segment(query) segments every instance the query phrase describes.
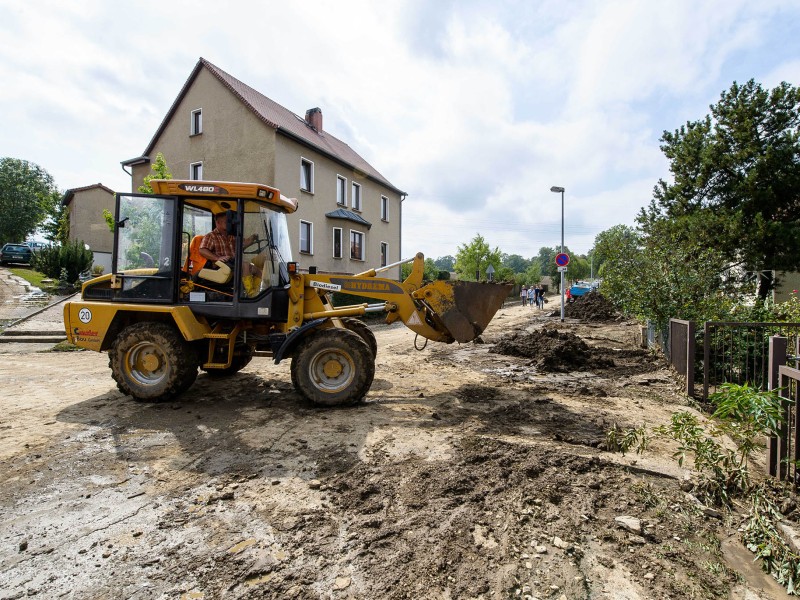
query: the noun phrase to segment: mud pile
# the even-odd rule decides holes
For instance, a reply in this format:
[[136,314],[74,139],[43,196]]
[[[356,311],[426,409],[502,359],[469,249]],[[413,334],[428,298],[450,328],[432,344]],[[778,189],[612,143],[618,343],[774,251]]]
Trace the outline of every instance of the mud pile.
[[[565,305],[565,317],[579,319],[584,321],[605,322],[622,320],[622,318],[608,299],[598,292],[591,292],[583,296],[577,297],[572,302]],[[560,317],[560,306],[559,309],[551,313],[550,316]]]
[[613,362],[607,359],[593,356],[590,348],[580,337],[568,332],[561,332],[556,329],[544,328],[528,333],[516,332],[499,340],[490,351],[494,353],[533,359],[531,365],[540,371],[557,372],[564,372],[580,370],[587,370],[592,368],[613,366]]

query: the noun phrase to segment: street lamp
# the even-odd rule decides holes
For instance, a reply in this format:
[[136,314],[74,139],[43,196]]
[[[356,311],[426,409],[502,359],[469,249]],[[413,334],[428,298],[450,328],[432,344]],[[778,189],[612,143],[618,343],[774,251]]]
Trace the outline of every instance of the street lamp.
[[[561,224],[561,253],[564,253],[564,197],[565,187],[553,186],[549,189],[552,192],[561,194],[562,206],[561,217],[562,215]],[[561,270],[560,275],[561,307],[561,322],[563,322],[565,317],[565,300],[564,277],[564,270]]]

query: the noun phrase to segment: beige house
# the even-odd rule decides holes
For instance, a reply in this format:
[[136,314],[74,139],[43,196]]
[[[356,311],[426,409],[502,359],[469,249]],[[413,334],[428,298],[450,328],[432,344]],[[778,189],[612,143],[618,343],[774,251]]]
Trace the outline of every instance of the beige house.
[[115,208],[115,196],[113,191],[100,183],[96,184],[67,190],[62,199],[62,205],[67,208],[69,219],[69,240],[81,240],[90,247],[94,255],[94,265],[103,266],[105,274],[111,272],[111,266],[113,247],[113,234],[109,229],[102,212],[107,209],[113,215]]
[[[321,109],[312,107],[302,118],[205,60],[201,57],[142,156],[125,161],[121,164],[132,169],[132,190],[136,189],[150,171],[151,162],[160,151],[174,178],[255,182],[276,186],[286,196],[297,198],[300,209],[288,218],[294,259],[303,271],[314,265],[320,271],[352,274],[399,261],[401,257],[401,208],[406,194],[392,184],[345,143],[324,130]],[[400,278],[400,267],[385,272],[386,277]]]

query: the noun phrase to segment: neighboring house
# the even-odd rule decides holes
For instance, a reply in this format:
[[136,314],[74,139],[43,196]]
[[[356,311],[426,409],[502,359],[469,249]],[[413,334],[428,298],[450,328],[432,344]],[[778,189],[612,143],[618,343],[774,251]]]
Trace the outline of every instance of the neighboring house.
[[777,272],[777,285],[773,292],[773,299],[775,303],[788,301],[793,296],[800,299],[799,290],[800,292],[800,272]]
[[[121,162],[132,169],[132,190],[136,189],[150,172],[150,163],[160,151],[174,178],[186,179],[257,182],[276,186],[286,196],[297,198],[300,210],[288,217],[294,259],[303,271],[314,265],[320,271],[352,274],[399,261],[401,257],[401,208],[405,193],[392,184],[345,143],[325,131],[320,108],[311,108],[302,118],[205,60],[201,57],[142,156]],[[395,267],[381,275],[399,279],[401,268]]]
[[105,272],[110,274],[113,248],[113,233],[110,231],[102,211],[107,210],[113,214],[115,209],[115,196],[113,191],[100,183],[92,185],[66,190],[62,200],[62,205],[67,207],[69,218],[69,240],[81,240],[90,247],[94,255],[94,265],[99,265],[103,267]]

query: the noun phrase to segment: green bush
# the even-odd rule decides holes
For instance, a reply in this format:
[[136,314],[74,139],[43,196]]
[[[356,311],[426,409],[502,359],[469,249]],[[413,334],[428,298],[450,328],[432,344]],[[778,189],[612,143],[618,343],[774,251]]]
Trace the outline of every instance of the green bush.
[[440,270],[438,273],[437,280],[450,280],[450,271]]
[[32,267],[50,277],[66,283],[75,283],[79,278],[80,274],[91,267],[93,260],[93,252],[87,248],[82,240],[74,240],[73,242],[59,247],[51,246],[43,249],[34,255]]

